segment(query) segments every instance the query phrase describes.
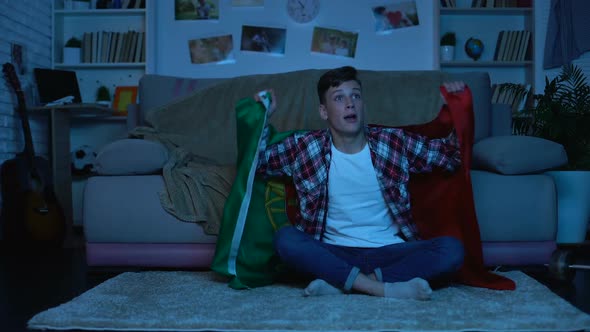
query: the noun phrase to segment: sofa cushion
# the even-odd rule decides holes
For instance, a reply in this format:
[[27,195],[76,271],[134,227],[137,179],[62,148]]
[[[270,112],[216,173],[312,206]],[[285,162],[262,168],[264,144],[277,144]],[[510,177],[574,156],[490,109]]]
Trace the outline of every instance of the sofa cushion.
[[565,165],[567,162],[567,155],[563,146],[555,142],[536,137],[528,136],[507,135],[503,136],[488,137],[474,144],[473,149],[473,161],[472,168],[508,175],[535,173]]
[[97,155],[96,160],[96,170],[99,175],[133,175],[152,174],[159,173],[168,159],[168,153],[166,149],[162,144],[152,141],[140,139],[122,139],[113,142],[102,148]]

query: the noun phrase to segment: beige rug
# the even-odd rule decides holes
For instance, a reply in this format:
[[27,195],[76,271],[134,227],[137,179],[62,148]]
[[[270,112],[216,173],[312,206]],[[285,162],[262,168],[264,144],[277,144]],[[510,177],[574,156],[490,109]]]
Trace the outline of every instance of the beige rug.
[[379,298],[355,294],[304,298],[300,287],[285,285],[276,285],[249,290],[237,291],[229,288],[226,283],[211,272],[153,272],[124,273],[101,284],[69,302],[35,315],[29,322],[29,327],[35,329],[54,329],[168,331],[303,331],[319,330],[328,331],[555,331],[590,330],[590,317],[555,295],[547,288],[521,272],[501,273],[517,281],[517,291],[494,291],[463,286],[455,286],[435,291],[431,301],[414,301]]

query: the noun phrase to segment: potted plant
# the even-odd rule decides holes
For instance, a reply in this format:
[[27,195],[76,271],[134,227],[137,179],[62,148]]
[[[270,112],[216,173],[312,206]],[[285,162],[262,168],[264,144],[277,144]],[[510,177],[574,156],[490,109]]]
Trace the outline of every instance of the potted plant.
[[81,40],[75,37],[70,37],[72,38],[68,39],[64,47],[63,56],[63,64],[76,64],[80,63],[81,59],[81,50],[82,44]]
[[97,103],[105,106],[110,107],[111,101],[111,97],[109,89],[105,86],[103,85],[99,87],[97,91],[96,98]]
[[440,44],[440,48],[441,60],[444,61],[452,61],[454,58],[454,51],[456,44],[456,36],[454,32],[447,32],[441,37]]
[[572,64],[562,66],[560,73],[551,80],[545,77],[545,87],[543,93],[535,94],[516,84],[507,84],[506,89],[517,94],[524,94],[528,97],[532,97],[533,102],[531,106],[522,111],[528,118],[530,129],[530,134],[559,143],[564,147],[568,157],[568,164],[559,170],[547,172],[554,179],[558,194],[558,216],[559,224],[557,238],[557,243],[579,243],[584,241],[587,231],[587,224],[590,217],[590,87],[582,70],[576,66]]
[[581,68],[571,64],[562,66],[560,73],[554,79],[545,78],[545,87],[543,93],[535,94],[521,85],[508,83],[503,88],[525,98],[532,98],[533,104],[521,111],[528,117],[531,135],[554,141],[563,145],[568,155],[568,164],[565,168],[571,170],[590,170],[590,119],[590,86]]

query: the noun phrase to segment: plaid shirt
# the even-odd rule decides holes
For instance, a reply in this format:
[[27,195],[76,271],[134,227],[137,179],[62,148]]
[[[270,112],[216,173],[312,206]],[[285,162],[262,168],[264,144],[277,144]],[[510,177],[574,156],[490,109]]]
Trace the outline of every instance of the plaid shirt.
[[[412,219],[408,186],[410,173],[421,173],[428,172],[437,167],[451,171],[458,167],[461,162],[458,142],[454,131],[446,138],[431,139],[396,128],[370,126],[365,129],[373,163],[381,190],[394,222],[399,228],[403,236],[408,240],[418,239],[417,228]],[[306,233],[313,235],[315,239],[321,240],[325,229],[328,207],[328,177],[331,158],[331,135],[328,129],[295,133],[278,143],[267,146],[260,154],[257,172],[271,176],[288,176],[292,178],[298,195],[299,209],[295,222],[295,226]]]

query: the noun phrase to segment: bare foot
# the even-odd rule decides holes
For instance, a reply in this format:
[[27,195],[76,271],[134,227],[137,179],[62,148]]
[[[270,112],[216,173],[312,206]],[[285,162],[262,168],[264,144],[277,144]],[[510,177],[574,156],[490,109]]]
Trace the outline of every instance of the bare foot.
[[329,295],[342,294],[343,291],[329,284],[325,281],[321,279],[316,279],[311,282],[304,290],[303,295],[307,297],[308,296],[314,296]]
[[426,280],[419,278],[414,278],[408,281],[404,282],[385,283],[384,290],[384,296],[393,298],[404,299],[427,300],[431,298],[432,290]]

